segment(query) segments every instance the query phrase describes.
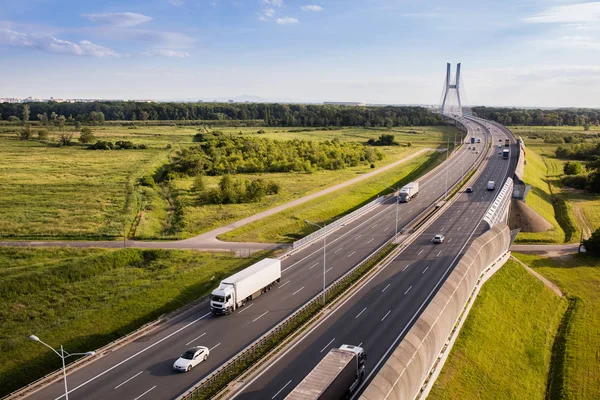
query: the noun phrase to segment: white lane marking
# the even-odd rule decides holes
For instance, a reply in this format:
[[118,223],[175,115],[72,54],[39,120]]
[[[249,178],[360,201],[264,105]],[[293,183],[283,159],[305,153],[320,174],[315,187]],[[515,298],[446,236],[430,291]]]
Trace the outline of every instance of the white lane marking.
[[424,250],[423,249],[417,254],[420,255]]
[[411,265],[409,264],[408,264],[403,268],[402,272],[403,272]]
[[[69,394],[102,376],[123,364],[128,361],[143,353],[166,340],[176,334],[208,316],[212,314],[210,312],[198,318],[156,342],[143,349],[139,351],[133,355],[109,368],[101,373],[93,377],[76,387],[68,391]],[[65,396],[64,394],[54,399],[54,400],[58,400],[64,398]]]
[[383,229],[386,231],[388,230],[389,226],[387,226]]
[[334,268],[332,267],[328,269],[324,272],[326,273],[332,270]]
[[335,251],[334,250],[334,254],[342,250],[344,248],[340,248]]
[[255,304],[253,303],[249,304],[251,305],[245,306],[240,312],[239,310],[238,314],[241,313],[249,308]]
[[373,237],[372,239],[367,242],[367,244],[372,242],[374,239]]
[[265,311],[265,312],[253,320],[252,322],[255,322],[256,321],[268,313],[270,311]]
[[305,288],[305,286],[302,287],[293,293],[292,295],[295,295],[296,294]]
[[458,227],[457,230],[458,231],[462,228],[460,227]]
[[334,342],[335,338],[334,338],[319,352],[321,353],[325,350]]
[[476,210],[474,209],[470,212],[472,213]]
[[313,268],[319,264],[318,262],[314,264],[308,268],[309,270]]
[[382,294],[391,284],[391,283],[387,285],[382,291]]
[[289,380],[275,395],[271,398],[272,400],[280,394],[292,381],[293,380]]
[[381,322],[383,322],[387,316],[391,313],[391,310],[389,310],[384,316],[381,320]]
[[143,373],[143,371],[140,371],[140,372],[130,378],[118,385],[113,388],[116,389],[120,387],[133,379]]
[[202,337],[206,334],[206,333],[207,332],[203,333],[190,341],[187,344],[186,342],[186,346],[187,346],[198,339]]
[[285,286],[286,285],[292,281],[290,280],[288,280],[288,281],[278,287],[279,288],[281,288]]
[[427,270],[429,267],[428,265],[423,271],[422,274],[424,274]]
[[453,218],[450,218],[449,222],[451,222]]
[[348,258],[355,254],[357,252],[355,251],[354,251],[348,255],[347,258]]
[[363,343],[364,342],[360,342],[358,346],[358,347],[362,347],[361,346]]
[[377,223],[375,224],[371,227],[371,229],[375,228],[378,224]]
[[465,221],[468,221],[469,218],[466,218]]
[[448,241],[449,244],[452,239],[451,237]]
[[411,285],[405,293],[405,295],[411,290],[412,286]]
[[356,319],[368,308],[366,307],[354,318]]
[[156,385],[154,386],[134,399],[134,400],[138,400],[139,399],[157,387]]
[[359,239],[362,235],[358,235],[354,240],[355,240]]
[[217,344],[208,350],[211,351],[213,350],[222,344],[220,343]]
[[441,231],[443,231],[445,227],[443,227],[442,226]]
[[437,255],[436,257],[440,257],[438,256],[440,255],[442,251],[440,251]]

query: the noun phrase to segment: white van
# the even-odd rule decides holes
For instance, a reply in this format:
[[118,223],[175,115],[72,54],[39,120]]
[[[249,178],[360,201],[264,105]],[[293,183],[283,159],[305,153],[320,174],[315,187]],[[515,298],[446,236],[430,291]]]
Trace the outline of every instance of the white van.
[[491,190],[490,191],[495,189],[495,182],[493,181],[489,181],[487,185],[487,190]]

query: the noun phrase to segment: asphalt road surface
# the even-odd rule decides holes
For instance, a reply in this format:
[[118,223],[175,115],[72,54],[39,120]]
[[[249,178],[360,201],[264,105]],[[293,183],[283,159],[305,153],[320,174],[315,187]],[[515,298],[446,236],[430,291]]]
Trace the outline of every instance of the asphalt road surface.
[[[229,316],[212,317],[207,301],[167,322],[163,326],[68,375],[70,399],[98,400],[103,399],[167,399],[176,397],[271,328],[322,290],[324,269],[327,285],[341,276],[392,237],[395,231],[396,202],[393,196],[378,207],[328,236],[326,249],[327,257],[325,269],[323,265],[323,248],[320,240],[282,261],[282,280],[274,289]],[[479,155],[463,146],[443,167],[421,181],[419,195],[409,203],[399,204],[399,230],[440,197],[448,186],[461,179]],[[188,373],[177,373],[172,370],[172,364],[186,349],[197,344],[211,348],[210,358]],[[63,382],[57,382],[32,395],[31,399],[60,399],[64,397]],[[473,224],[494,194],[477,190],[479,212],[470,217]],[[446,253],[462,240],[460,234],[438,249],[443,252],[436,258],[443,263],[449,257]],[[472,128],[475,135],[485,139],[483,133]],[[470,230],[470,224],[464,223],[463,232]],[[483,143],[476,146],[481,150],[485,147]],[[471,122],[470,126],[477,127],[479,123]],[[417,286],[411,291],[421,293]],[[448,223],[446,229],[450,230],[452,225]],[[67,349],[73,351],[90,349]]]
[[[497,146],[506,136],[494,128],[490,159],[473,187],[473,193],[461,193],[456,201],[410,245],[387,266],[369,279],[368,283],[330,314],[295,346],[274,360],[272,364],[252,381],[248,382],[236,398],[245,400],[254,399],[283,399],[316,365],[330,349],[344,344],[357,345],[364,348],[368,356],[366,363],[367,378],[362,385],[367,384],[404,336],[443,283],[473,240],[490,228],[482,219],[487,209],[499,191],[506,178],[513,175],[516,164],[516,157],[506,160],[502,159],[501,150]],[[446,236],[443,244],[432,244],[433,236],[440,233]],[[491,180],[496,181],[496,190],[488,192],[486,183]],[[511,147],[511,156],[516,149],[514,143]]]

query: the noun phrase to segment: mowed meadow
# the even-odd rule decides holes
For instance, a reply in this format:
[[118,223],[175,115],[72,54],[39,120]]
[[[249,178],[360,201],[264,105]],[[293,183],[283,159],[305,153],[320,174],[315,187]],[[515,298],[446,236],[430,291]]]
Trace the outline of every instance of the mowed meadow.
[[[72,146],[57,147],[58,130],[50,130],[49,140],[18,140],[19,126],[0,126],[0,175],[4,178],[0,182],[0,238],[10,240],[56,240],[60,239],[85,240],[133,238],[140,239],[176,239],[189,237],[358,176],[374,169],[368,164],[334,170],[318,170],[311,173],[268,173],[239,175],[240,178],[255,179],[260,178],[278,183],[280,190],[278,194],[267,196],[258,203],[209,205],[199,204],[192,190],[193,177],[177,176],[167,188],[160,186],[147,187],[141,184],[142,178],[155,175],[177,150],[195,145],[193,139],[199,128],[195,126],[128,126],[110,125],[91,127],[97,140],[110,141],[129,141],[136,145],[145,145],[147,149],[93,151],[78,142],[78,132],[74,136]],[[285,140],[329,141],[334,139],[364,143],[383,134],[393,134],[400,146],[379,146],[375,148],[385,156],[375,163],[375,168],[385,166],[424,148],[445,147],[448,139],[453,140],[458,131],[450,126],[382,129],[351,128],[329,129],[310,128],[234,127],[215,128],[225,135]],[[218,186],[219,177],[206,177],[206,188]],[[173,221],[176,216],[186,221],[175,228]]]

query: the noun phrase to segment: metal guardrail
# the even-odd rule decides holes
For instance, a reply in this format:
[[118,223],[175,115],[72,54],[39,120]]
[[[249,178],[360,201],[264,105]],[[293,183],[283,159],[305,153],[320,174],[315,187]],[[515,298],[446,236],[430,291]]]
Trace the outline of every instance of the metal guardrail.
[[293,243],[292,248],[295,250],[302,247],[323,236],[328,234],[344,225],[354,219],[370,211],[382,202],[385,197],[378,197],[378,198],[349,214],[312,233]]
[[508,212],[512,196],[514,185],[513,178],[508,177],[499,194],[487,210],[483,220],[487,222],[491,228],[501,222],[507,222],[508,216]]

